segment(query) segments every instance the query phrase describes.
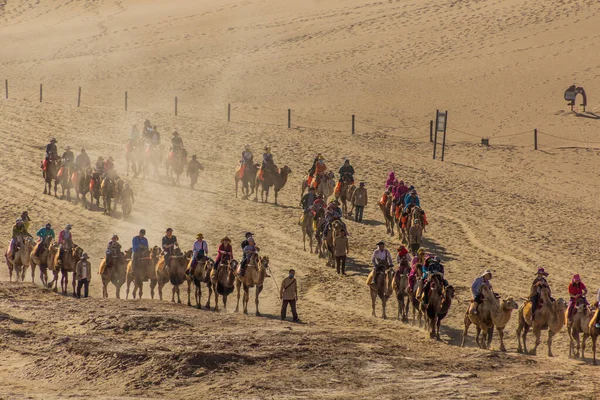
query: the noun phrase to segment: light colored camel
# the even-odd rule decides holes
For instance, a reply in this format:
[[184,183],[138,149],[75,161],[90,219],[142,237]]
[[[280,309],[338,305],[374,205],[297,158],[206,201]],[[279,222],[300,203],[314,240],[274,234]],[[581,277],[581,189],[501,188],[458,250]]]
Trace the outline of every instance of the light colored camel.
[[64,296],[67,294],[67,289],[69,281],[68,273],[72,273],[72,292],[73,296],[76,296],[76,289],[75,291],[76,283],[75,279],[76,265],[80,260],[83,253],[83,249],[73,243],[71,249],[67,243],[63,256],[62,264],[59,264],[60,251],[56,253],[54,263],[56,272],[54,278],[56,281],[58,277],[58,270],[61,274],[61,290]]
[[[504,341],[504,329],[511,317],[513,311],[518,309],[518,305],[512,297],[505,300],[499,301],[494,295],[487,285],[483,285],[482,290],[484,301],[477,306],[477,315],[470,312],[475,303],[471,303],[466,312],[464,320],[464,329],[462,337],[461,347],[464,347],[465,340],[471,323],[476,326],[476,342],[479,347],[483,349],[489,348],[492,340],[492,336],[494,327],[498,330],[500,345],[500,351],[506,352]],[[482,334],[482,338],[480,342],[480,334]]]
[[[393,292],[393,276],[394,272],[384,261],[383,263],[378,264],[375,271],[371,271],[367,281],[371,282],[369,286],[372,303],[372,317],[376,317],[376,310],[375,312],[377,296],[381,300],[382,306],[382,318],[387,320],[386,307],[387,301]],[[375,276],[371,278],[374,273]]]
[[127,271],[127,266],[131,259],[132,250],[128,249],[124,254],[122,253],[113,259],[110,267],[106,267],[106,258],[103,259],[99,267],[99,271],[98,273],[101,277],[103,288],[103,298],[108,298],[108,284],[112,282],[116,290],[116,298],[120,300],[120,292],[121,288],[126,281]]
[[302,230],[303,238],[304,251],[306,251],[306,244],[307,236],[309,241],[310,253],[313,254],[313,243],[314,225],[313,227],[314,221],[314,217],[312,211],[309,210],[308,212],[304,213],[303,219],[301,225]]
[[188,282],[188,306],[191,306],[191,285],[194,284],[195,288],[195,296],[196,306],[199,310],[201,307],[201,295],[202,293],[201,288],[202,284],[206,285],[209,291],[208,298],[205,308],[210,310],[210,301],[212,294],[212,284],[210,280],[210,273],[213,269],[214,261],[208,258],[205,258],[197,262],[197,264],[194,269],[193,274],[191,274],[193,258],[192,256],[188,262],[187,271],[189,277]]
[[175,295],[177,295],[177,302],[181,303],[179,286],[188,280],[186,273],[186,268],[190,260],[192,253],[191,251],[186,252],[185,254],[177,247],[169,259],[169,265],[165,265],[165,259],[163,254],[159,257],[155,267],[156,278],[158,287],[159,299],[163,300],[162,291],[164,285],[169,281],[172,285],[172,302],[175,302]]
[[450,285],[444,288],[442,283],[432,277],[431,286],[430,284],[431,293],[429,296],[429,302],[427,310],[427,314],[430,325],[430,338],[440,340],[440,330],[441,322],[446,316],[449,310],[454,294],[454,288]]
[[16,272],[16,281],[24,281],[25,277],[26,269],[29,265],[31,261],[30,258],[34,245],[33,237],[25,236],[18,236],[16,239],[14,255],[11,260],[9,253],[9,249],[6,250],[5,257],[9,271],[9,278],[12,282],[13,269]]
[[[41,283],[45,288],[48,284],[48,276],[47,271],[51,265],[51,270],[54,270],[54,261],[56,253],[58,250],[58,245],[54,242],[52,237],[47,237],[42,244],[41,241],[36,244],[30,254],[30,263],[32,278],[32,282],[34,282],[35,267],[39,265]],[[39,246],[44,246],[38,258],[36,255]]]
[[[536,338],[535,346],[529,354],[533,355],[537,355],[537,348],[541,342],[541,329],[548,329],[548,356],[552,357],[551,345],[553,336],[562,329],[565,324],[565,311],[567,307],[567,303],[560,297],[555,303],[550,300],[547,288],[542,288],[540,296],[540,300],[542,304],[541,308],[535,313],[535,320],[532,322],[531,315],[532,308],[530,300],[526,302],[518,309],[519,319],[518,327],[516,332],[518,337],[518,353],[528,353],[526,342],[527,334],[531,328]],[[522,343],[521,345],[521,334],[522,332]]]
[[323,247],[322,251],[326,255],[327,261],[326,266],[333,268],[335,267],[335,261],[333,243],[334,237],[338,237],[339,233],[343,228],[342,221],[336,220],[331,223],[331,225],[324,240],[322,245]]
[[593,316],[590,320],[588,327],[588,331],[590,336],[592,340],[593,364],[593,365],[597,365],[596,358],[596,350],[597,340],[600,333],[600,328],[596,328],[596,321],[598,321],[599,314],[600,312],[600,308],[595,311]]
[[350,199],[352,193],[349,193],[349,189],[353,183],[352,183],[351,179],[351,175],[345,174],[342,177],[341,188],[340,186],[340,191],[335,193],[335,199],[340,201],[342,205],[342,211],[343,215],[349,215],[348,208],[348,202]]
[[386,227],[386,233],[390,235],[390,236],[394,236],[394,216],[390,212],[392,205],[393,199],[390,193],[389,195],[388,193],[386,202],[383,205],[380,201],[379,206],[383,215]]
[[150,281],[151,298],[154,299],[154,289],[157,285],[157,281],[155,267],[159,257],[162,253],[162,250],[157,246],[155,246],[151,249],[143,248],[138,260],[136,258],[136,267],[134,272],[133,267],[133,257],[136,255],[132,255],[132,259],[127,263],[126,290],[126,299],[129,299],[130,288],[132,281],[134,284],[132,295],[135,300],[137,291],[138,296],[141,300],[143,293],[143,282]]
[[259,169],[259,165],[252,163],[247,164],[242,177],[240,178],[239,174],[241,165],[237,168],[234,176],[236,192],[236,199],[238,196],[238,187],[240,182],[243,184],[241,189],[243,198],[247,199],[249,196],[255,192],[255,179],[256,173]]
[[235,272],[238,266],[238,262],[235,260],[222,259],[219,264],[217,271],[212,270],[211,275],[211,279],[212,289],[215,296],[215,312],[219,312],[218,299],[220,294],[223,299],[223,307],[226,311],[228,295],[233,292],[235,284]]
[[249,289],[256,286],[255,294],[256,316],[261,316],[259,309],[259,296],[263,289],[263,285],[264,281],[267,276],[267,272],[269,261],[268,257],[260,257],[255,252],[251,257],[246,268],[245,273],[243,277],[236,275],[237,304],[235,312],[239,312],[240,290],[243,284],[244,295],[243,298],[243,310],[244,314],[248,314]]
[[355,200],[353,197],[353,195],[356,190],[356,186],[353,184],[348,188],[347,197],[350,202],[351,208],[348,212],[347,215],[350,217],[352,217],[355,207]]
[[[569,357],[572,357],[575,353],[575,358],[579,358],[580,348],[581,350],[581,359],[584,360],[585,358],[584,354],[585,350],[586,341],[590,334],[589,326],[592,315],[592,312],[589,306],[582,301],[581,303],[577,304],[571,319],[567,323],[567,330],[570,338],[569,353]],[[580,333],[584,335],[580,341]]]

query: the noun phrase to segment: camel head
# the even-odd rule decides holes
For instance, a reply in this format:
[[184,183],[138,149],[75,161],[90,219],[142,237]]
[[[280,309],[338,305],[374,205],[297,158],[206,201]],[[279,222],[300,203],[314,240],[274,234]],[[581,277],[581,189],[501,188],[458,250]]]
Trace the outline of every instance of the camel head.
[[286,176],[292,173],[292,171],[286,164],[282,169],[281,167],[280,173],[282,176]]
[[260,259],[259,265],[260,269],[264,269],[265,270],[269,268],[269,258],[266,256],[262,257]]
[[73,250],[72,251],[74,256],[76,260],[79,260],[84,252],[82,248],[78,246],[74,246]]
[[563,311],[567,309],[568,308],[568,304],[567,303],[564,299],[560,298],[556,301],[556,303],[557,309]]
[[511,297],[507,299],[502,301],[502,308],[506,310],[517,310],[519,307],[518,303]]
[[454,298],[455,293],[454,289],[452,285],[450,285],[445,288],[445,297],[448,298]]

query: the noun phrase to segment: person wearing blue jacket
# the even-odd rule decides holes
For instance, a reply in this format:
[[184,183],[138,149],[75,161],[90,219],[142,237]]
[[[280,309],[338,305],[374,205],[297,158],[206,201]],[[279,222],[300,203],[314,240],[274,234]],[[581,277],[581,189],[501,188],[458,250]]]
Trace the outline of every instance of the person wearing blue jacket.
[[420,200],[415,189],[413,189],[405,196],[404,201],[405,207],[405,211],[408,210],[408,209],[411,204],[420,207]]
[[139,231],[139,235],[135,236],[132,240],[132,250],[133,254],[132,261],[132,270],[135,270],[137,262],[137,260],[141,258],[144,250],[149,248],[148,240],[145,236],[146,232],[144,228]]

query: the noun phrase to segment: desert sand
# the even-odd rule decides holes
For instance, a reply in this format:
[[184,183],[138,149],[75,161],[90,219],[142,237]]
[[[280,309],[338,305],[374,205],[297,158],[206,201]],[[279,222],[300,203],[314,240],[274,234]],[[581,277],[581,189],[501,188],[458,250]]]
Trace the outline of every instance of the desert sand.
[[[255,317],[253,301],[248,316],[233,313],[236,297],[230,297],[227,312],[216,313],[170,303],[170,284],[166,301],[144,300],[116,300],[109,285],[110,299],[102,300],[99,276],[92,277],[91,298],[79,300],[50,292],[36,283],[8,283],[7,268],[0,268],[0,398],[58,399],[72,397],[114,399],[145,398],[535,398],[596,398],[598,370],[591,365],[589,349],[585,361],[569,359],[566,328],[554,338],[554,359],[546,356],[545,333],[536,357],[516,354],[516,312],[506,328],[507,353],[476,349],[472,329],[465,349],[459,346],[471,281],[485,269],[494,271],[493,289],[522,303],[538,266],[547,269],[554,296],[566,298],[571,274],[580,272],[593,300],[600,283],[597,272],[599,167],[600,59],[600,3],[590,0],[301,1],[113,0],[9,0],[0,3],[0,79],[9,79],[9,97],[0,96],[0,176],[2,251],[6,249],[13,220],[26,208],[35,230],[50,221],[57,231],[72,223],[75,241],[90,254],[94,272],[113,233],[127,246],[140,228],[146,228],[151,245],[158,243],[168,225],[189,249],[197,232],[203,232],[214,256],[221,236],[233,237],[235,256],[245,231],[254,231],[262,253],[271,259],[272,274],[261,296],[261,317]],[[375,243],[383,239],[394,249],[400,242],[386,235],[378,203],[388,171],[417,187],[430,222],[424,247],[444,259],[447,278],[458,292],[442,328],[442,341],[431,341],[426,331],[393,319],[372,318],[369,292],[364,283]],[[44,194],[39,164],[49,137],[56,136],[59,147],[86,148],[92,159],[112,155],[122,176],[125,170],[124,148],[132,125],[149,119],[158,126],[165,141],[175,129],[182,135],[186,148],[203,163],[199,186],[192,192],[186,179],[176,188],[163,179],[126,178],[137,195],[132,217],[122,220],[119,209],[112,217]],[[363,225],[346,219],[350,233],[349,276],[341,278],[314,255],[303,251],[298,207],[300,183],[317,151],[336,170],[347,156],[370,192]],[[293,171],[277,206],[235,198],[233,175],[245,143],[259,156],[264,145],[271,144],[276,163]],[[277,286],[291,268],[298,270],[300,324],[279,321]],[[432,160],[428,126],[437,109],[449,111],[446,161]],[[562,95],[570,84],[582,85],[588,93],[588,113],[571,113]],[[539,129],[539,151],[533,149],[533,129]],[[396,300],[388,302],[388,316],[396,315]],[[352,114],[356,115],[356,134],[350,134]],[[490,137],[491,147],[480,146],[481,137]],[[287,128],[287,110],[292,109],[292,128]],[[128,112],[124,111],[124,91],[128,91]],[[231,122],[227,122],[227,104],[232,104]],[[77,107],[78,87],[82,87],[81,107]],[[43,102],[39,101],[39,83],[43,84]],[[178,116],[174,115],[174,98],[178,98]]]

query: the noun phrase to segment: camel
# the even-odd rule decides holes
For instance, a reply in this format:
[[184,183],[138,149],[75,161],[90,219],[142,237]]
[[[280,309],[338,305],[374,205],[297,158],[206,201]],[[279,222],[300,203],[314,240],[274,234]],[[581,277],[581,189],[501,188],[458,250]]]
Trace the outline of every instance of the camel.
[[[482,288],[482,292],[484,300],[477,308],[478,315],[470,312],[473,302],[467,309],[464,320],[464,329],[462,337],[461,347],[464,347],[465,340],[471,323],[476,326],[476,343],[482,349],[489,348],[492,340],[494,326],[498,331],[500,342],[500,351],[505,352],[506,350],[504,343],[504,329],[511,317],[513,311],[518,309],[518,305],[513,298],[509,298],[500,302],[486,284]],[[482,332],[482,340],[479,339]]]
[[76,265],[80,260],[83,253],[83,249],[75,244],[65,243],[61,246],[65,246],[62,263],[59,263],[60,251],[55,254],[54,265],[55,265],[54,282],[58,280],[58,270],[61,274],[61,290],[64,296],[67,294],[67,289],[69,281],[68,273],[72,273],[72,292],[73,296],[76,296],[76,289],[75,291],[76,283],[75,279]]
[[81,195],[81,200],[85,208],[87,208],[87,199],[86,197],[89,192],[89,182],[91,178],[92,172],[91,167],[86,167],[82,172],[77,170],[72,173],[71,178],[71,182],[75,191],[76,197],[75,199],[76,203],[80,201],[80,197]]
[[303,219],[301,223],[301,227],[303,236],[304,251],[306,251],[306,240],[308,235],[309,243],[310,253],[313,254],[313,244],[314,222],[314,217],[311,209],[310,211],[304,213]]
[[215,296],[215,312],[219,312],[218,300],[220,295],[223,297],[223,307],[226,311],[228,295],[233,292],[235,283],[235,272],[238,266],[238,262],[235,260],[222,259],[219,264],[218,270],[216,271],[212,270],[211,275],[211,280],[213,292]]
[[454,290],[453,286],[449,285],[445,288],[438,278],[434,280],[435,276],[431,278],[429,301],[427,311],[427,315],[430,325],[430,338],[440,340],[440,329],[441,321],[446,317],[454,297]]
[[[567,307],[567,303],[560,297],[556,302],[552,302],[549,295],[548,288],[541,288],[540,296],[541,306],[536,312],[534,322],[531,318],[531,301],[526,302],[518,309],[519,317],[518,327],[516,332],[518,337],[518,353],[528,353],[526,342],[527,334],[532,327],[533,332],[536,337],[536,342],[534,347],[529,354],[536,355],[538,346],[541,342],[541,330],[548,329],[548,356],[552,357],[551,345],[553,336],[562,329],[565,324],[565,311]],[[521,331],[522,337],[523,344],[521,344]]]
[[58,173],[61,166],[61,161],[60,157],[56,157],[42,162],[43,177],[45,184],[43,193],[46,194],[51,195],[52,189],[52,182],[54,182],[54,196],[57,197],[57,187],[59,182]]
[[412,324],[414,325],[417,319],[418,315],[419,327],[422,327],[422,322],[423,314],[420,300],[418,294],[422,291],[423,287],[423,283],[422,278],[423,274],[421,265],[417,263],[417,271],[416,282],[414,286],[412,291],[409,292],[410,303],[412,304],[412,311],[413,309],[412,318]]
[[210,299],[212,295],[212,284],[210,278],[210,273],[213,269],[214,261],[208,258],[198,261],[193,274],[191,274],[191,265],[193,261],[193,257],[191,257],[188,263],[187,272],[190,277],[188,280],[188,306],[191,306],[191,301],[190,297],[191,293],[191,285],[194,284],[195,288],[195,294],[196,306],[199,310],[201,307],[201,286],[203,283],[207,285],[209,292],[208,299],[205,308],[210,309]]
[[[384,261],[377,264],[375,270],[370,273],[367,281],[371,282],[369,285],[372,304],[372,317],[376,317],[376,313],[375,309],[377,296],[380,298],[382,305],[382,318],[387,320],[386,309],[386,304],[393,291],[393,277],[394,271]],[[370,279],[373,274],[374,276]]]
[[[58,245],[54,243],[53,238],[48,236],[43,241],[38,241],[35,245],[30,254],[30,263],[32,279],[33,283],[36,265],[39,266],[40,272],[40,279],[43,286],[48,285],[48,278],[47,274],[48,266],[51,265],[54,269],[54,259],[55,255],[58,250]],[[40,246],[43,246],[43,251],[40,252],[39,256],[35,256]]]
[[314,218],[314,233],[316,241],[316,246],[315,253],[318,253],[318,258],[323,258],[326,256],[323,252],[323,230],[326,222],[325,217],[325,210],[321,207],[317,212]]
[[72,175],[73,169],[73,165],[70,163],[64,163],[60,169],[57,176],[59,180],[61,187],[62,194],[61,198],[65,199],[65,190],[67,193],[66,197],[67,201],[71,201],[71,189],[73,189]]
[[[590,334],[589,326],[592,315],[592,311],[582,298],[579,298],[575,307],[574,313],[571,317],[571,320],[567,320],[567,330],[570,338],[569,353],[569,357],[570,359],[575,352],[575,358],[579,358],[579,352],[581,348],[581,359],[584,360],[585,358],[584,354],[586,341]],[[580,333],[584,334],[583,337],[580,341]]]
[[163,156],[163,152],[160,146],[152,144],[148,144],[146,150],[146,160],[144,164],[143,175],[144,178],[150,175],[150,171],[149,170],[151,164],[153,168],[153,176],[158,179],[160,175],[159,167],[162,161]]
[[592,340],[593,364],[593,365],[597,365],[596,358],[596,350],[597,340],[600,333],[600,328],[596,328],[596,322],[598,318],[600,311],[599,307],[595,312],[593,316],[590,320],[588,327],[588,331],[590,336]]
[[134,177],[137,177],[143,168],[143,146],[142,142],[137,142],[130,140],[126,146],[125,152],[126,164],[126,176],[129,176],[130,164]]
[[103,200],[104,214],[109,216],[112,212],[112,199],[117,197],[117,184],[114,180],[107,176],[102,180],[101,185],[101,195]]
[[344,174],[341,178],[341,186],[340,191],[335,193],[335,199],[340,201],[342,205],[342,215],[349,215],[348,208],[347,204],[350,199],[349,188],[353,184],[352,177],[348,174]]
[[151,250],[147,248],[142,248],[141,254],[136,261],[136,267],[134,272],[133,267],[133,258],[127,263],[126,288],[126,299],[129,299],[130,286],[133,281],[134,283],[134,288],[132,294],[133,298],[136,299],[136,294],[139,290],[139,297],[141,300],[143,293],[143,282],[150,281],[151,298],[154,299],[154,289],[157,284],[155,266],[162,251],[158,246],[154,246]]
[[132,250],[131,248],[120,254],[115,257],[112,257],[112,263],[110,267],[106,267],[106,258],[103,259],[100,265],[98,274],[101,276],[103,287],[103,298],[108,298],[108,284],[112,282],[116,289],[116,298],[120,300],[120,291],[122,286],[126,281],[127,269],[127,265],[131,259]]
[[96,210],[100,208],[101,186],[101,178],[100,173],[94,171],[90,179],[89,186],[89,190],[91,198],[90,202],[90,209],[92,209],[91,204],[93,204],[95,199],[96,206]]
[[255,182],[256,189],[255,192],[255,197],[254,201],[258,201],[258,187],[261,186],[261,202],[268,202],[269,189],[273,185],[275,199],[274,204],[277,205],[278,193],[285,185],[289,176],[292,172],[288,166],[284,166],[283,168],[277,170],[277,172],[268,171],[264,171],[264,180],[260,180],[260,171],[257,172]]
[[171,151],[166,161],[166,167],[167,175],[172,181],[173,185],[179,186],[180,177],[184,170],[187,163],[187,152],[184,148],[179,151]]
[[349,199],[351,207],[347,214],[350,217],[352,217],[355,207],[355,202],[353,196],[354,193],[356,189],[356,186],[353,184],[351,184],[347,192],[347,198]]
[[260,257],[255,252],[251,257],[247,264],[244,276],[242,277],[238,274],[236,274],[236,281],[237,299],[236,312],[239,312],[240,290],[243,284],[244,295],[243,298],[243,310],[244,314],[248,314],[249,289],[256,286],[255,294],[256,316],[261,316],[259,309],[259,296],[263,289],[263,285],[264,281],[267,276],[267,270],[269,267],[269,261],[268,257]]
[[175,302],[175,295],[177,295],[177,302],[181,303],[179,286],[187,281],[186,268],[192,255],[192,250],[189,251],[184,254],[179,248],[175,248],[174,252],[169,259],[169,265],[165,265],[164,255],[160,256],[155,268],[158,287],[159,298],[162,300],[162,290],[165,284],[170,281],[172,285],[172,302]]
[[[330,171],[323,174],[319,180],[319,183],[316,187],[314,182],[318,179],[315,177],[311,185],[315,188],[316,193],[322,193],[326,204],[329,197],[334,194],[335,187],[334,174],[332,171]],[[300,199],[302,199],[307,188],[309,187],[308,182],[308,175],[302,180],[301,187]]]
[[26,270],[30,263],[30,256],[34,246],[33,238],[29,236],[17,236],[15,245],[14,246],[14,254],[11,259],[9,252],[10,248],[6,250],[5,257],[9,271],[9,280],[12,281],[13,271],[16,273],[16,280],[24,281]]
[[242,167],[241,163],[236,170],[234,177],[236,190],[236,199],[238,195],[238,186],[241,180],[242,186],[241,190],[243,198],[245,199],[249,198],[250,195],[255,193],[255,177],[260,165],[252,163],[248,163],[244,169],[243,176],[239,176]]
[[342,221],[336,220],[331,223],[324,240],[322,244],[322,252],[326,255],[327,261],[326,266],[334,268],[335,266],[335,261],[333,245],[333,239],[337,236],[339,231],[343,228]]
[[409,296],[407,292],[408,286],[408,274],[406,269],[399,269],[394,275],[394,277],[392,285],[397,297],[398,305],[398,319],[407,322],[408,320],[408,313],[410,305]]
[[386,226],[386,233],[390,235],[390,236],[394,236],[394,216],[390,212],[392,206],[393,200],[392,196],[388,194],[386,201],[383,205],[380,201],[379,205],[383,215]]

